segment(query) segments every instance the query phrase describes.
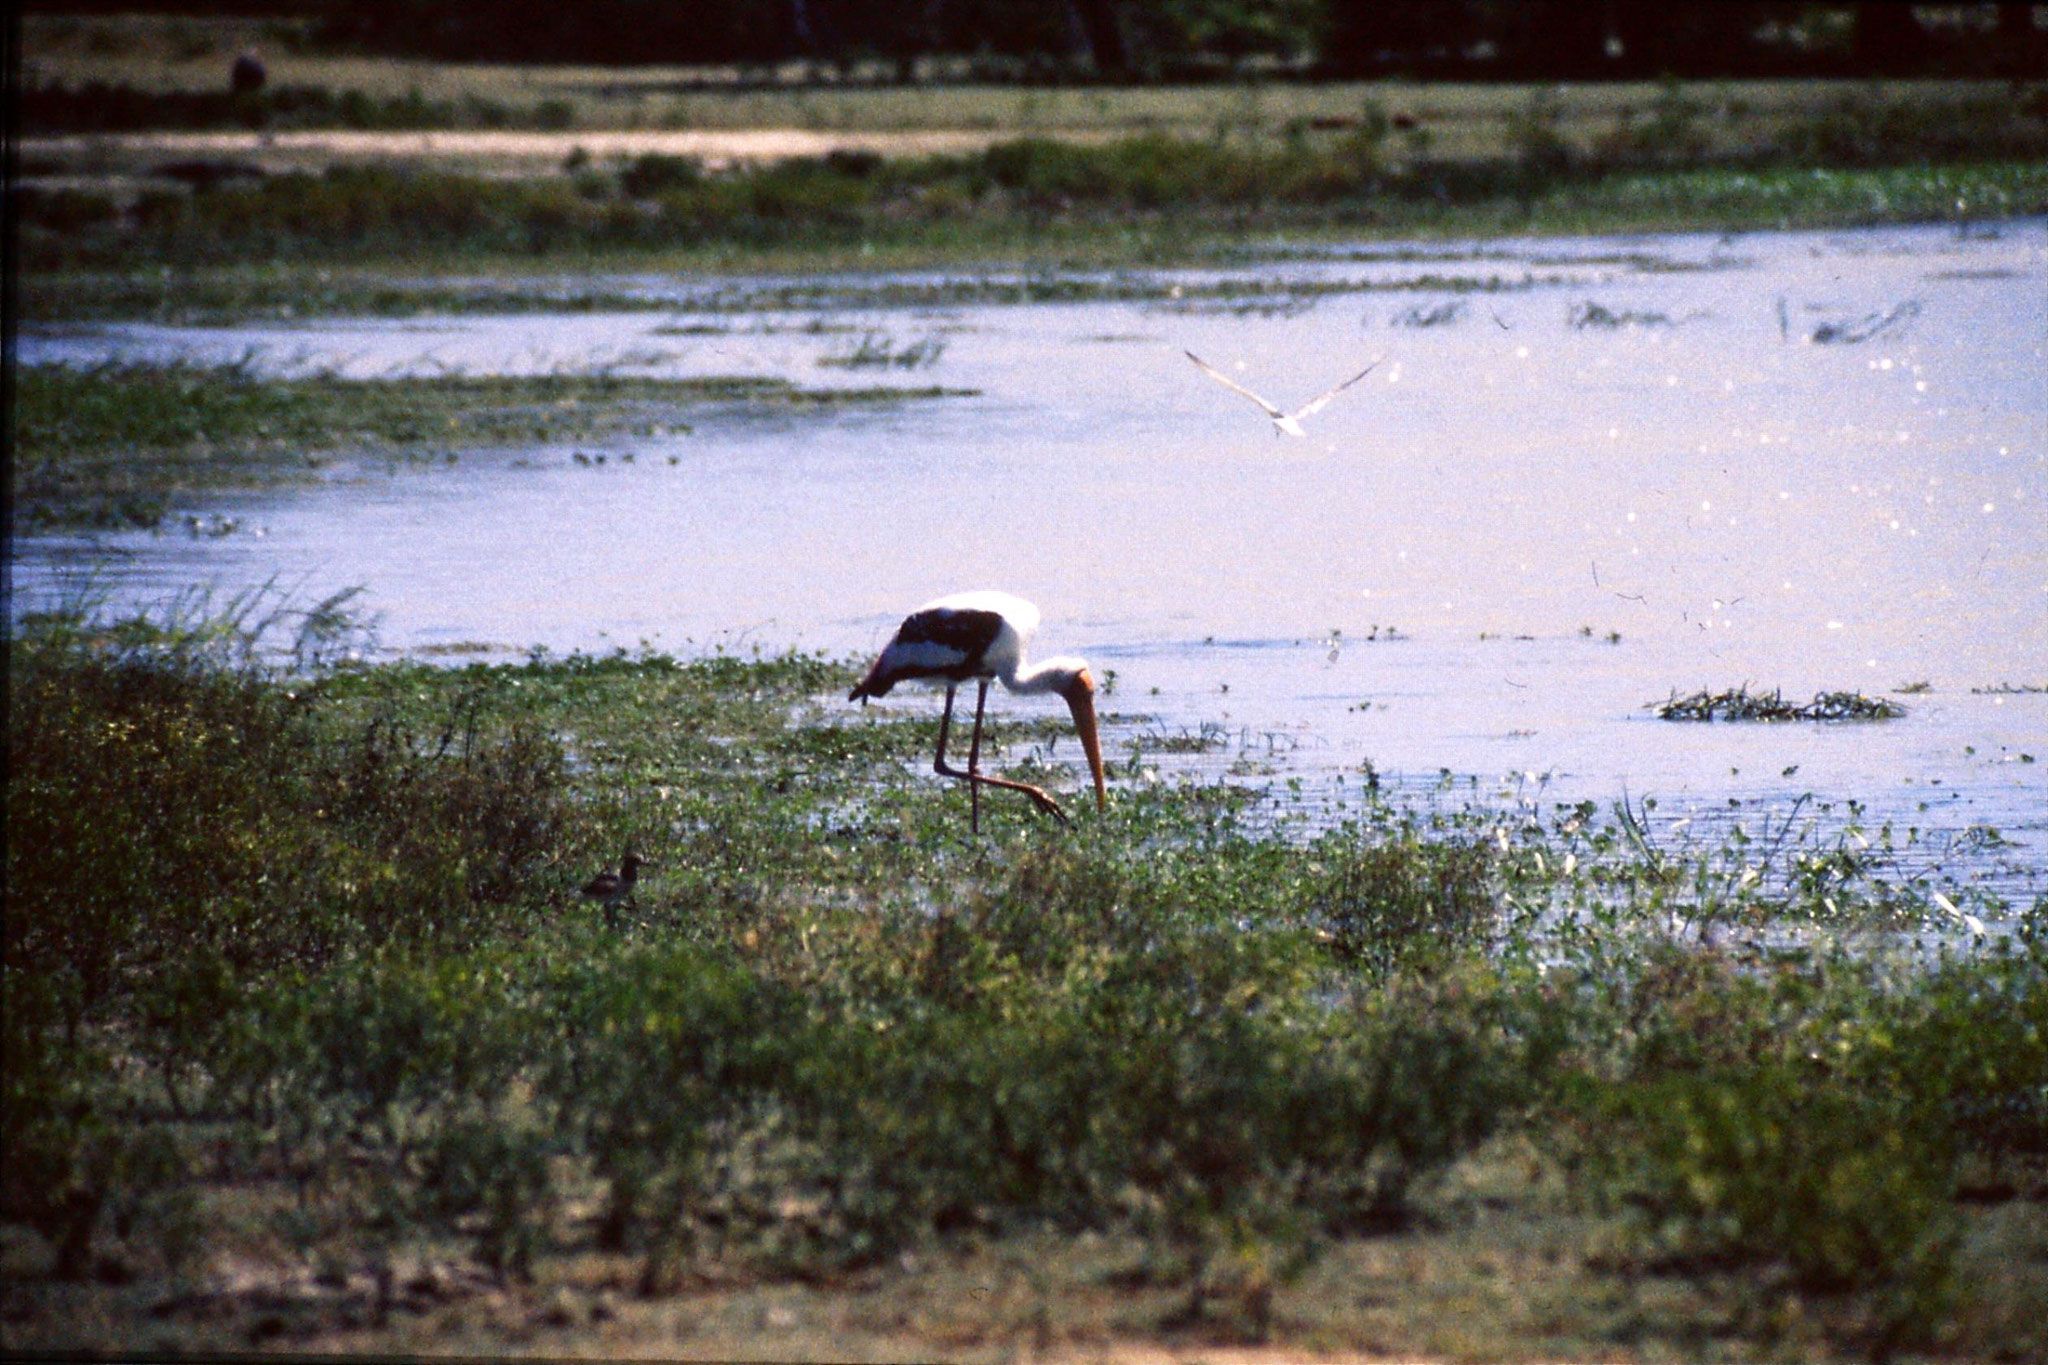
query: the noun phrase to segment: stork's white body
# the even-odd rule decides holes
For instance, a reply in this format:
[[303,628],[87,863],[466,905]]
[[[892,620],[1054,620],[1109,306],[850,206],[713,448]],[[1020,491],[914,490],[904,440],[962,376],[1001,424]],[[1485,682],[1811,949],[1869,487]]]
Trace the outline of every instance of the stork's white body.
[[1023,674],[1024,653],[1041,620],[1036,606],[1013,595],[996,591],[971,591],[943,596],[913,611],[870,668],[862,695],[881,696],[898,681],[915,680],[944,685],[974,678],[997,678],[1011,691],[1028,692],[1051,690],[1035,683],[1051,676],[1050,661]]

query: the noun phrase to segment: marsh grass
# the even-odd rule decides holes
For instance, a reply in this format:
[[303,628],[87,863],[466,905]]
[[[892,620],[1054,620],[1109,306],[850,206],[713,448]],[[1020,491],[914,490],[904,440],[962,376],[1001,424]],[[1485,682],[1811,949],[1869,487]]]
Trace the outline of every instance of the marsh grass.
[[194,490],[262,486],[315,479],[335,454],[367,459],[398,448],[409,461],[432,449],[539,444],[597,436],[644,436],[687,431],[696,413],[712,404],[809,408],[942,396],[938,389],[808,391],[780,380],[751,378],[665,380],[600,373],[562,373],[530,377],[445,375],[356,380],[329,373],[282,377],[266,373],[256,354],[226,365],[112,363],[89,367],[31,366],[16,373],[13,493],[19,525],[158,526],[175,498]]
[[1460,299],[1444,303],[1432,304],[1416,304],[1396,314],[1390,321],[1390,325],[1403,327],[1422,328],[1450,325],[1456,323],[1464,313],[1465,305]]
[[[1989,948],[1916,963],[1854,938],[1696,940],[1671,929],[1747,902],[1771,931],[1770,899],[1710,855],[1659,846],[1582,806],[1543,823],[1373,803],[1348,826],[1255,832],[1230,788],[1157,784],[1117,790],[1109,813],[1059,829],[999,802],[969,839],[956,786],[930,779],[931,716],[846,713],[848,663],[809,656],[574,656],[495,665],[284,668],[258,638],[314,620],[331,639],[347,604],[106,621],[83,602],[21,623],[10,655],[5,1174],[0,1186],[11,1344],[331,1342],[334,1332],[454,1329],[487,1295],[563,1332],[719,1295],[917,1294],[1032,1261],[985,1310],[959,1296],[940,1318],[1046,1348],[1115,1336],[1448,1350],[1439,1327],[1326,1313],[1378,1256],[1424,1257],[1460,1285],[1485,1276],[1470,1220],[1547,1247],[1548,1303],[1638,1301],[1628,1326],[1590,1307],[1474,1325],[1485,1355],[1516,1341],[1681,1343],[1712,1319],[1757,1349],[1849,1355],[1938,1340],[1978,1349],[1956,1267],[1982,1268],[1983,1221],[1956,1203],[1960,1170],[2026,1226],[2048,1153],[2048,981],[2038,907]],[[657,858],[616,926],[575,888],[629,845]],[[1881,896],[1869,862],[1835,868],[1843,904]],[[2023,1261],[1978,1285],[1995,1303],[2027,1284]],[[1699,1285],[1685,1309],[1653,1308],[1674,1278]],[[1748,859],[1789,864],[1797,838]],[[1079,778],[1037,754],[1056,787]]]

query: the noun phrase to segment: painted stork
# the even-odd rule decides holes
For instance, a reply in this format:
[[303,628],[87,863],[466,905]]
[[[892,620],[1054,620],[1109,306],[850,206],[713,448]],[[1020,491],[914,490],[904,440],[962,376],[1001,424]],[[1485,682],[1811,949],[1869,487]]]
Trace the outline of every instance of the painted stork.
[[1290,413],[1284,411],[1264,398],[1231,379],[1190,352],[1183,352],[1198,368],[1221,384],[1258,404],[1270,416],[1277,433],[1302,439],[1307,434],[1300,424],[1302,420],[1318,412],[1340,393],[1363,378],[1378,365],[1377,359],[1363,370]]
[[[1044,811],[1065,822],[1066,816],[1059,803],[1039,787],[979,772],[979,745],[989,681],[999,679],[1010,692],[1025,695],[1055,693],[1067,701],[1092,774],[1099,808],[1106,808],[1106,789],[1093,699],[1096,685],[1085,660],[1060,656],[1027,668],[1023,653],[1041,618],[1035,605],[1006,593],[981,591],[949,595],[924,605],[907,617],[849,696],[850,701],[885,696],[897,683],[915,679],[945,686],[946,698],[934,766],[938,774],[970,783],[971,828],[978,833],[979,789],[984,784],[1022,792]],[[975,722],[966,771],[949,766],[945,755],[957,686],[971,679],[979,683]]]

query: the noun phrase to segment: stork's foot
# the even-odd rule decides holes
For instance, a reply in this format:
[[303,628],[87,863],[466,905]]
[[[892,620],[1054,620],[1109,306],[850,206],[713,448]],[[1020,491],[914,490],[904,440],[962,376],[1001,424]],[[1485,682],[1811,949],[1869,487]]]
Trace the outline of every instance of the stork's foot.
[[934,765],[935,772],[946,777],[971,783],[978,787],[989,787],[1019,792],[1031,799],[1043,813],[1050,815],[1064,824],[1068,822],[1068,818],[1060,803],[1043,790],[1035,786],[1015,780],[955,769],[947,765],[942,760]]
[[1063,824],[1069,823],[1068,817],[1060,804],[1047,793],[1038,788],[1021,785],[1017,788],[1031,798],[1041,811],[1053,817]]
[[1040,811],[1053,817],[1063,824],[1068,823],[1068,817],[1059,802],[1041,788],[1012,779],[1002,778],[978,774],[965,775],[969,781],[980,785],[1018,792],[1030,798]]

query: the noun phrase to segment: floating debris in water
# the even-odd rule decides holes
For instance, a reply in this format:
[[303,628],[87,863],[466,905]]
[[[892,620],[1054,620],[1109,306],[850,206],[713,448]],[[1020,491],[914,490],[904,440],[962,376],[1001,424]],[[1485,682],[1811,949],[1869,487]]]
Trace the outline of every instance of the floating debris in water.
[[1752,694],[1746,686],[1713,694],[1704,690],[1681,698],[1674,692],[1668,701],[1653,706],[1658,719],[1681,721],[1885,720],[1904,716],[1905,708],[1890,700],[1841,691],[1817,693],[1810,703],[1799,705],[1785,701],[1778,690]]
[[1588,300],[1572,306],[1567,320],[1572,329],[1582,330],[1588,328],[1614,329],[1639,326],[1671,326],[1676,324],[1669,315],[1661,312],[1626,310],[1611,310],[1596,302]]
[[882,333],[868,332],[852,348],[820,357],[817,363],[822,366],[853,368],[883,367],[918,368],[936,364],[946,348],[946,340],[934,333],[900,347],[894,338]]
[[1922,305],[1916,300],[1907,300],[1884,314],[1870,314],[1852,321],[1822,323],[1812,334],[1811,340],[1818,344],[1856,344],[1869,340],[1918,315]]
[[1454,323],[1461,317],[1465,305],[1461,300],[1431,305],[1417,304],[1395,315],[1390,322],[1390,326],[1424,328]]

